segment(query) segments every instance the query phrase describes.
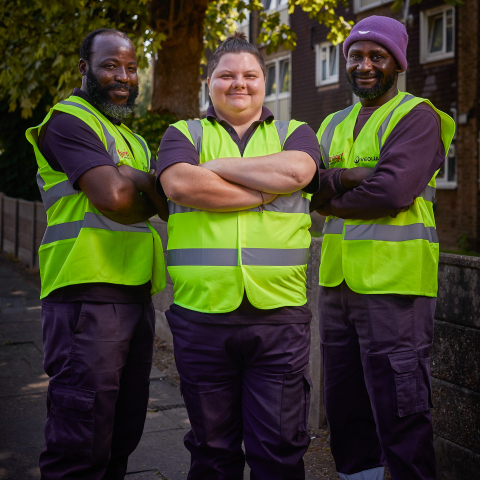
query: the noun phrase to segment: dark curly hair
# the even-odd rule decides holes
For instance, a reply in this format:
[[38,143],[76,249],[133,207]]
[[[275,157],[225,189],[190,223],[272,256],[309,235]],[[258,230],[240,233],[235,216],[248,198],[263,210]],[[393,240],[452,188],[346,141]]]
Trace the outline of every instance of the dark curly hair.
[[237,31],[220,44],[208,61],[207,68],[207,75],[210,79],[221,58],[224,54],[232,53],[236,54],[239,53],[249,53],[256,57],[264,75],[266,78],[266,69],[264,60],[256,46],[248,42],[246,35],[242,32]]
[[128,40],[130,40],[128,36],[123,32],[113,29],[105,29],[98,29],[88,33],[82,41],[79,52],[81,58],[88,62],[89,62],[92,54],[92,47],[94,38],[100,35],[111,35],[115,34],[119,35]]

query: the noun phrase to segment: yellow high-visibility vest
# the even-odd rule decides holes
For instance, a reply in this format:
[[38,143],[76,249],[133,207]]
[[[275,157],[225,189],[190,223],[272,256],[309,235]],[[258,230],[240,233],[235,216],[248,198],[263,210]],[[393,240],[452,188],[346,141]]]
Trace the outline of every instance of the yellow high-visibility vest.
[[[396,218],[388,217],[371,220],[342,219],[332,216],[327,217],[324,230],[319,278],[320,285],[331,287],[339,285],[344,280],[354,292],[366,294],[394,294],[436,296],[438,288],[437,278],[439,254],[439,246],[433,210],[436,185],[435,179],[437,172],[424,190],[406,212],[399,213]],[[442,142],[447,153],[453,137],[455,126],[451,117],[435,108],[429,101],[400,91],[395,97],[375,111],[354,141],[353,132],[361,106],[360,102],[328,116],[322,124],[317,134],[325,167],[345,168],[366,167],[374,168],[379,159],[381,149],[389,135],[401,119],[417,105],[426,101],[440,117]]]
[[27,130],[26,137],[33,147],[39,168],[37,176],[37,181],[47,215],[47,228],[39,250],[39,261],[42,287],[41,298],[45,297],[54,290],[68,285],[100,282],[127,285],[140,285],[152,281],[152,295],[162,290],[166,283],[165,265],[161,239],[148,221],[130,225],[125,225],[112,221],[100,213],[82,191],[74,189],[65,173],[54,171],[40,151],[37,144],[41,129],[49,120],[55,111],[63,112],[75,116],[86,123],[97,134],[115,163],[128,165],[139,170],[149,172],[151,154],[144,139],[130,131],[125,125],[115,126],[98,110],[78,96],[72,96],[53,107],[40,125]]

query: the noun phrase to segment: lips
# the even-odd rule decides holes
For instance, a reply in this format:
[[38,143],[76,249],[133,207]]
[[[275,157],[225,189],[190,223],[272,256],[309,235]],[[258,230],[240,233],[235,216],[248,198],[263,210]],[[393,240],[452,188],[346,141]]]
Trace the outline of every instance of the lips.
[[128,97],[129,95],[129,91],[127,90],[123,90],[124,89],[120,90],[112,90],[113,93],[117,96],[124,97]]

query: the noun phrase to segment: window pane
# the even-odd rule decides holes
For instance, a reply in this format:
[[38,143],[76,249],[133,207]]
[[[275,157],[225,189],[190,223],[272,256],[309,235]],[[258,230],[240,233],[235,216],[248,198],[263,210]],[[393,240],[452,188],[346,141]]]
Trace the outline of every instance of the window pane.
[[330,60],[329,67],[329,76],[336,76],[337,74],[337,47],[332,45],[329,49],[330,49],[330,57],[329,62]]
[[327,49],[326,47],[322,47],[321,54],[321,76],[322,80],[326,80],[327,78]]
[[450,146],[446,160],[447,166],[447,176],[446,180],[451,181],[456,181],[456,146],[454,142],[450,145]]
[[438,15],[429,17],[428,24],[429,22],[429,31],[428,46],[429,44],[428,52],[431,53],[441,52],[443,45],[443,14]]
[[446,52],[452,52],[453,50],[453,12],[454,11],[450,10],[446,12]]
[[280,92],[289,92],[290,90],[290,75],[289,60],[285,60],[280,63]]
[[273,64],[274,65],[267,66],[267,70],[266,91],[266,96],[270,95],[275,94],[276,90],[275,73],[275,65]]
[[264,9],[265,11],[269,9],[270,7],[270,3],[271,5],[272,0],[262,0],[262,5],[263,3]]
[[379,0],[360,0],[360,6],[362,7],[370,5],[375,3],[379,3]]

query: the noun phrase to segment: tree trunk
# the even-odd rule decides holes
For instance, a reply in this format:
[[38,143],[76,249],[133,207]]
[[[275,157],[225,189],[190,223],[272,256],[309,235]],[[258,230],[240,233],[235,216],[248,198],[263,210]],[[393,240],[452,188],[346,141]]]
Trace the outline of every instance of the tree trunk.
[[167,37],[158,53],[154,66],[152,101],[151,112],[159,114],[168,114],[180,119],[191,119],[199,116],[200,65],[201,57],[204,46],[203,41],[203,28],[207,6],[211,0],[153,0],[151,4],[152,27],[158,32],[164,33]]

